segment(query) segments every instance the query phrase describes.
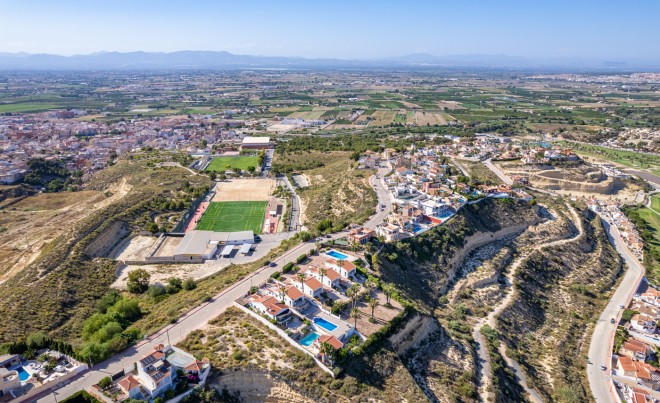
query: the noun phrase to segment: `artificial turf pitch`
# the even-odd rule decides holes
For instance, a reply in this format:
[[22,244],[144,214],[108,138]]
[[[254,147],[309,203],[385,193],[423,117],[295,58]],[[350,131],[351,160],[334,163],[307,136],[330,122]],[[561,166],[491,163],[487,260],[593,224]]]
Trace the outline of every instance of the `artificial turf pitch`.
[[209,206],[197,224],[196,230],[205,230],[221,232],[231,232],[251,230],[256,234],[260,234],[262,232],[267,204],[267,201],[230,201],[226,202],[211,202]]

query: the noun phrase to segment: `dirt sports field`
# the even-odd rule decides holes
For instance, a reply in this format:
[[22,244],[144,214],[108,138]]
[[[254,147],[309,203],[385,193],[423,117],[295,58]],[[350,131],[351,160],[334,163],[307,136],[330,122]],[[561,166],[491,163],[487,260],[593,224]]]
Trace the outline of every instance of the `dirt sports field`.
[[228,181],[218,182],[216,186],[213,202],[234,201],[267,201],[275,186],[275,181],[271,179],[238,179]]

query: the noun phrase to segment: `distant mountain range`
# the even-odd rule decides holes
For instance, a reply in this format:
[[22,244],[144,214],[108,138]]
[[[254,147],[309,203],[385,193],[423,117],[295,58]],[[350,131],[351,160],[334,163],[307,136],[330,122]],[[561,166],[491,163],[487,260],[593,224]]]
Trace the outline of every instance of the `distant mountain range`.
[[0,70],[132,70],[155,69],[243,69],[260,68],[321,69],[401,69],[482,68],[505,69],[545,69],[573,71],[578,70],[628,70],[632,71],[651,70],[656,71],[660,69],[660,60],[598,60],[574,58],[549,59],[535,59],[502,55],[459,55],[439,56],[423,53],[417,53],[404,56],[367,60],[353,60],[326,58],[314,58],[237,55],[224,51],[180,51],[168,53],[140,51],[136,52],[102,52],[83,55],[63,56],[50,54],[0,53]]

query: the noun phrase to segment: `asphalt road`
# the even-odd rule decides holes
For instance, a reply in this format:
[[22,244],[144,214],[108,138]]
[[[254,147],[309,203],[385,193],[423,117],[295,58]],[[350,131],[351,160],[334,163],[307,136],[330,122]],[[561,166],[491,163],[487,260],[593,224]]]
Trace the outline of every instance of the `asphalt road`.
[[292,199],[291,214],[291,218],[289,226],[289,231],[297,231],[301,225],[300,220],[300,202],[299,197],[296,192],[294,187],[286,176],[282,177],[288,188],[293,194]]
[[[611,365],[612,357],[611,352],[613,339],[618,321],[622,312],[618,305],[627,306],[643,277],[645,272],[644,268],[625,245],[616,226],[611,226],[604,221],[611,242],[628,267],[623,279],[598,320],[594,330],[589,348],[588,358],[590,363],[587,367],[587,374],[591,390],[596,402],[615,402],[611,385]],[[608,370],[601,370],[600,365],[605,365]],[[609,322],[615,317],[615,325]]]
[[510,178],[508,176],[492,163],[491,159],[486,159],[488,160],[483,161],[484,165],[487,167],[501,179],[505,184],[509,185],[513,184],[513,180]]
[[[378,205],[376,208],[376,214],[369,219],[364,225],[365,228],[373,229],[378,225],[382,223],[387,216],[391,212],[392,206],[391,200],[384,181],[383,176],[390,171],[388,168],[383,167],[378,170],[377,175],[373,175],[369,178],[369,182],[376,192],[378,199]],[[386,206],[381,210],[381,205]]]
[[[259,284],[268,280],[271,274],[280,269],[284,264],[295,261],[300,255],[308,253],[315,248],[315,242],[312,240],[295,247],[273,261],[278,266],[261,268],[244,279],[223,290],[212,298],[212,300],[193,309],[175,323],[164,328],[155,334],[92,368],[73,380],[62,385],[54,385],[60,387],[49,394],[43,394],[29,400],[44,403],[55,403],[81,390],[86,389],[99,382],[102,377],[114,375],[152,351],[157,344],[175,344],[184,339],[188,334],[194,330],[203,328],[207,323],[233,305],[234,300],[247,294],[251,287]],[[382,222],[391,207],[388,194],[384,189],[384,183],[372,176],[369,181],[375,181],[379,202],[387,206],[383,212],[378,212],[367,222],[374,226]],[[330,235],[334,239],[347,236],[347,230]],[[379,172],[379,177],[388,172],[387,168],[382,168]],[[14,401],[19,402],[25,401],[19,398]]]
[[[58,402],[82,389],[87,389],[105,376],[111,375],[121,371],[124,366],[128,367],[134,362],[153,350],[154,346],[161,344],[175,344],[184,339],[191,331],[202,328],[212,319],[218,316],[233,304],[234,300],[247,294],[252,285],[257,285],[268,280],[271,274],[280,269],[284,264],[295,261],[297,257],[316,248],[313,241],[298,245],[274,261],[278,265],[274,267],[264,267],[219,293],[210,302],[202,304],[177,321],[177,323],[170,325],[145,340],[117,355],[95,366],[80,377],[55,392]],[[39,402],[56,402],[55,397],[52,393],[37,400]],[[345,236],[347,232],[343,232],[332,235],[335,238]]]

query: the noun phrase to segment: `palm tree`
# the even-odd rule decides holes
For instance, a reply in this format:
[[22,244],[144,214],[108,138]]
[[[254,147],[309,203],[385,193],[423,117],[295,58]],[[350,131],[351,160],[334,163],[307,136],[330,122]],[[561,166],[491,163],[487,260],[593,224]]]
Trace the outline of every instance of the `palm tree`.
[[284,285],[280,285],[279,287],[280,297],[281,302],[284,303],[285,287]]
[[297,278],[300,282],[301,286],[301,290],[304,290],[303,283],[305,279],[305,274],[301,272],[298,272],[296,276]]
[[371,280],[367,280],[366,282],[365,280],[364,286],[367,288],[368,292],[368,296],[371,296],[372,292],[375,290],[376,286],[376,284]]
[[321,282],[323,285],[323,281],[326,274],[327,273],[327,269],[323,267],[318,269],[321,276]]
[[344,260],[340,259],[336,261],[338,262],[337,263],[340,268],[342,268],[344,263]]
[[374,311],[375,309],[379,304],[378,300],[375,298],[370,298],[370,301],[369,299],[368,303],[371,309],[371,316],[373,320],[374,318]]
[[324,362],[326,359],[330,361],[333,360],[335,352],[336,352],[335,348],[327,342],[322,342],[319,347],[319,351],[324,357]]
[[386,296],[386,302],[389,306],[390,302],[390,299],[392,295],[394,292],[394,287],[391,285],[393,284],[384,284],[382,287],[383,291]]
[[352,303],[352,307],[355,308],[359,291],[359,286],[358,284],[354,284],[347,290],[346,294],[351,298]]
[[356,307],[354,307],[351,311],[350,315],[353,319],[354,317],[354,328],[357,329],[356,324],[357,324],[357,320],[360,316],[360,310]]

